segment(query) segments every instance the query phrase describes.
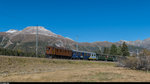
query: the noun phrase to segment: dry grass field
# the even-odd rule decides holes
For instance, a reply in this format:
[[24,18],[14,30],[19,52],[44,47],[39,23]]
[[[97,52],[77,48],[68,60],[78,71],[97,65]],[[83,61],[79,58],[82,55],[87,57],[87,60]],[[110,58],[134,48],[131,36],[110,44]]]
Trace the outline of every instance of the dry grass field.
[[0,82],[150,82],[150,72],[146,72],[142,71],[132,70],[120,67],[116,67],[116,64],[112,62],[92,61],[85,61],[76,60],[78,61],[70,60],[51,59],[41,58],[32,58],[22,57],[4,56],[0,56]]

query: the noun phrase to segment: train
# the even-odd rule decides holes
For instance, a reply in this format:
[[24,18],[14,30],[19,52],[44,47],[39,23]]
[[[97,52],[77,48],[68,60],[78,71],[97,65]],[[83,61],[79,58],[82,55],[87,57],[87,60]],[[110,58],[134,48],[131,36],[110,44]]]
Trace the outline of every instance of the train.
[[117,60],[116,56],[112,56],[104,54],[98,54],[93,52],[81,51],[75,50],[71,50],[59,47],[57,47],[47,46],[46,49],[46,58],[58,58],[73,59],[88,60],[93,60],[100,61],[98,60],[105,61],[117,61]]

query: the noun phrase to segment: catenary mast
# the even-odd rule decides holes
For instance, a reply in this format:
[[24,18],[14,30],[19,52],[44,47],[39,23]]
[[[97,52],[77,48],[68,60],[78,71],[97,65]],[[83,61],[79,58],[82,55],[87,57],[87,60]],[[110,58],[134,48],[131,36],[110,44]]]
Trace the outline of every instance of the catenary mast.
[[[76,45],[76,49],[78,52],[78,41]],[[76,36],[76,40],[78,40],[78,36]]]
[[38,26],[37,24],[36,31],[36,57],[38,57]]

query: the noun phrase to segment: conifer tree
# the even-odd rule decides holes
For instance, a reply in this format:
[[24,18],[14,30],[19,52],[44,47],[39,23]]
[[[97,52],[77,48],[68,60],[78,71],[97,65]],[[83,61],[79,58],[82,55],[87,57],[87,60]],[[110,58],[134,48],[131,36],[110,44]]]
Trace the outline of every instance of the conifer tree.
[[126,42],[124,42],[121,49],[123,57],[124,56],[129,56],[130,54],[128,48],[128,46],[124,43]]
[[121,45],[117,48],[117,55],[122,56],[122,54],[121,47],[122,49]]
[[110,51],[110,55],[117,55],[117,46],[114,44],[112,44]]

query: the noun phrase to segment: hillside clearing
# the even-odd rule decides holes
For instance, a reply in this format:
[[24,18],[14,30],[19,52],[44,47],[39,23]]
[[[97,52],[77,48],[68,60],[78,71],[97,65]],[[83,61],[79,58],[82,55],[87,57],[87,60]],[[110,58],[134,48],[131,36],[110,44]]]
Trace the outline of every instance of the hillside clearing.
[[76,60],[78,61],[70,60],[51,59],[41,58],[22,57],[6,56],[0,56],[0,81],[3,82],[150,82],[150,73],[148,72],[133,70],[128,69],[120,67],[116,67],[115,64],[116,63],[110,62],[94,61]]

